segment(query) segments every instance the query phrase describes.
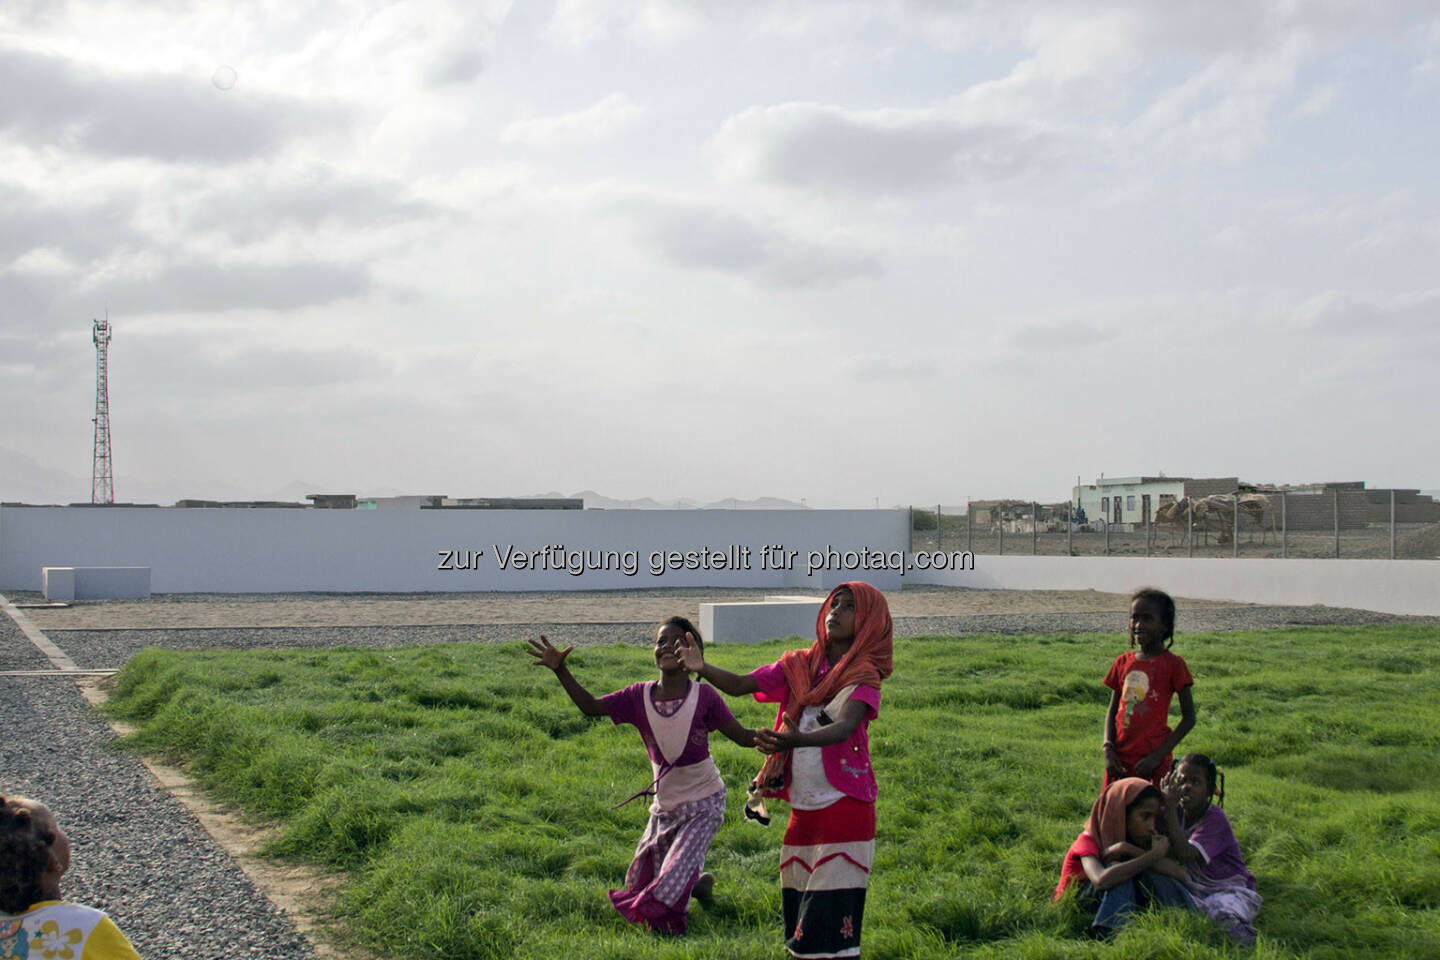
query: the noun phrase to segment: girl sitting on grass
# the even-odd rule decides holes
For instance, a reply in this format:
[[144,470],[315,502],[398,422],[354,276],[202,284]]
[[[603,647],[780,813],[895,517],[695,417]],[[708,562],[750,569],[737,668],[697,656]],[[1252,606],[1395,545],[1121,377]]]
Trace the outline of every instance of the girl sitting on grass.
[[615,724],[629,723],[637,727],[651,760],[654,777],[650,818],[625,877],[626,889],[609,891],[611,903],[629,921],[669,935],[685,933],[690,896],[709,897],[714,885],[714,875],[702,872],[710,844],[723,819],[727,791],[708,749],[708,733],[718,730],[734,742],[747,747],[755,746],[755,732],[742,726],[712,687],[692,682],[677,650],[683,637],[702,644],[698,631],[687,618],[671,617],[657,627],[653,657],[660,672],[659,681],[637,683],[597,700],[574,678],[564,663],[574,646],[559,651],[543,636],[528,643],[535,663],[552,669],[579,710],[588,716],[609,716]]
[[[1120,777],[1138,777],[1158,786],[1172,767],[1172,751],[1195,724],[1195,711],[1192,696],[1193,679],[1184,660],[1172,652],[1176,609],[1169,594],[1154,588],[1144,588],[1133,594],[1129,622],[1130,647],[1140,650],[1119,655],[1103,680],[1112,692],[1106,715],[1102,746],[1106,766],[1101,790]],[[1179,696],[1182,719],[1173,732],[1167,724],[1171,698],[1177,692]]]
[[136,950],[103,911],[62,901],[59,883],[70,864],[69,840],[49,809],[39,802],[23,798],[0,796],[0,957],[71,958],[75,960],[140,960]]
[[835,588],[822,606],[816,621],[817,641],[807,650],[789,650],[778,662],[739,676],[705,663],[699,644],[684,647],[685,665],[729,695],[753,694],[757,700],[780,703],[774,731],[756,731],[757,747],[769,755],[752,786],[746,814],[768,825],[761,794],[788,800],[792,812],[781,850],[782,901],[787,951],[797,958],[858,957],[865,896],[874,855],[876,782],[869,758],[867,726],[879,708],[881,682],[892,673],[892,623],[884,595],[868,583],[852,582]]
[[1137,910],[1157,905],[1196,907],[1184,884],[1186,870],[1170,857],[1171,842],[1155,829],[1162,814],[1163,798],[1160,789],[1140,778],[1122,778],[1111,784],[1095,803],[1085,827],[1068,850],[1054,897],[1058,901],[1072,884],[1086,881],[1079,898],[1084,907],[1095,910],[1091,933],[1105,937],[1128,921]]
[[1184,756],[1165,784],[1167,827],[1174,854],[1179,861],[1187,866],[1187,884],[1200,910],[1220,924],[1231,938],[1242,945],[1253,945],[1255,938],[1254,923],[1263,900],[1256,891],[1256,879],[1246,868],[1238,843],[1223,809],[1224,777],[1210,758],[1197,752]]

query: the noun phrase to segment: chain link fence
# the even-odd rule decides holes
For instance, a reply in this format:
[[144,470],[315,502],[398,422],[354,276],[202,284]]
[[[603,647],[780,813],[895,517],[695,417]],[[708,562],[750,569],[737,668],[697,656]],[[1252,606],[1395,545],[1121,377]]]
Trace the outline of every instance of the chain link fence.
[[1111,556],[1398,559],[1440,560],[1440,519],[1431,503],[1398,500],[1395,491],[1341,489],[1322,493],[1248,493],[1213,496],[1164,504],[1143,522],[1109,523],[1102,519],[1073,517],[1070,505],[1006,500],[989,507],[911,507],[913,551],[967,550],[977,555]]

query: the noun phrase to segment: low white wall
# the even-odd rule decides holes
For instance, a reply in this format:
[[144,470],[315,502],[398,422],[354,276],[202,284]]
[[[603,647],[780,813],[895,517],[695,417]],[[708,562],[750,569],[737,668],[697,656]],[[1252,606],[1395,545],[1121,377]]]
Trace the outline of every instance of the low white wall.
[[147,567],[43,567],[41,580],[43,596],[50,601],[67,601],[109,599],[134,599],[150,597],[151,570]]
[[1440,561],[1407,560],[1162,558],[994,556],[976,556],[974,571],[911,571],[906,582],[990,589],[1091,589],[1108,592],[1129,592],[1141,586],[1156,586],[1176,596],[1282,605],[1325,605],[1413,615],[1440,615]]
[[775,638],[795,635],[805,638],[814,637],[816,620],[824,598],[789,598],[759,602],[737,602],[699,603],[700,633],[708,643],[759,643]]
[[[691,510],[664,511],[340,510],[0,506],[0,590],[40,590],[42,567],[145,566],[152,569],[151,589],[156,593],[518,591],[663,587],[827,588],[848,579],[864,579],[898,588],[900,576],[823,568],[806,574],[809,551],[904,551],[908,544],[908,510],[790,511]],[[566,570],[570,559],[614,562],[611,569],[587,569],[577,577]],[[652,570],[678,559],[680,569]]]

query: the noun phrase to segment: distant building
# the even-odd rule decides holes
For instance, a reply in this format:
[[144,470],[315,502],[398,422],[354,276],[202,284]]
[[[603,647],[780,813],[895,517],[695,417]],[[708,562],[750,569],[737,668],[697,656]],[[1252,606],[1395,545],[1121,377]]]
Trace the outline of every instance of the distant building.
[[447,498],[437,505],[422,505],[421,509],[480,509],[503,510],[584,510],[584,500],[580,498]]
[[1242,487],[1238,477],[1204,478],[1144,476],[1107,478],[1102,476],[1092,484],[1073,487],[1071,503],[1083,510],[1089,522],[1097,523],[1103,520],[1112,525],[1127,524],[1143,525],[1161,507],[1185,497],[1202,497],[1217,494],[1233,494]]
[[367,497],[359,498],[356,505],[357,510],[417,509],[442,505],[446,499],[445,495],[406,495],[404,496],[378,497]]

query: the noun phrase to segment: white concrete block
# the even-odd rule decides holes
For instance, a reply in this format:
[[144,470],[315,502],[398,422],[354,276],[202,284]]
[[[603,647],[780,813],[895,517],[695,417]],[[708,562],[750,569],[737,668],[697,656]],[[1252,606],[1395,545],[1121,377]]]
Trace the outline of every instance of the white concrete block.
[[42,593],[47,601],[56,602],[72,602],[75,598],[75,586],[76,582],[75,571],[74,567],[43,567],[42,572]]
[[147,566],[116,566],[112,567],[76,567],[76,600],[149,598],[151,591],[151,568]]
[[815,624],[823,599],[806,598],[772,602],[700,603],[700,628],[706,642],[729,643],[759,643],[770,639],[795,635],[813,640],[815,633]]
[[151,569],[147,567],[43,567],[42,572],[43,593],[48,601],[70,601],[108,599],[132,599],[149,597],[151,592]]

